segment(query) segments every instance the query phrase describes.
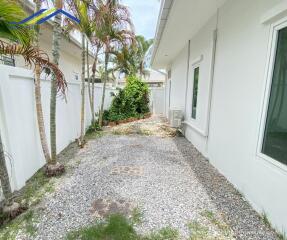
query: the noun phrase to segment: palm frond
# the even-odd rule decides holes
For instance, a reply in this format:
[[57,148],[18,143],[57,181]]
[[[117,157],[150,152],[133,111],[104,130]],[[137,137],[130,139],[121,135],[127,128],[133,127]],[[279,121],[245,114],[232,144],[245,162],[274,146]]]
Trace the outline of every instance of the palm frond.
[[24,59],[27,65],[31,66],[40,65],[41,69],[48,68],[53,72],[56,78],[57,82],[57,87],[58,91],[64,94],[67,86],[64,75],[57,65],[54,64],[49,61],[49,58],[47,54],[41,50],[37,48],[30,45],[10,44],[0,40],[0,54],[8,55],[13,56],[17,55],[21,55]]
[[0,37],[14,41],[17,41],[25,45],[29,45],[33,39],[34,35],[34,31],[28,26],[24,24],[19,25],[15,24],[12,24],[12,22],[18,22],[22,20],[27,17],[26,13],[24,11],[16,0],[0,0]]

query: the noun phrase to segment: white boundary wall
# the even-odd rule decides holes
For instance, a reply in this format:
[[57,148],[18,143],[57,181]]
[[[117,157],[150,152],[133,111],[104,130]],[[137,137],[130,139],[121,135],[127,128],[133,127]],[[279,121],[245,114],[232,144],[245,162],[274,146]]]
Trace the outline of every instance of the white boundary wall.
[[164,114],[165,108],[165,88],[157,87],[153,87],[155,88],[150,88],[150,108],[152,113],[155,114]]
[[[26,181],[39,169],[46,163],[43,155],[38,132],[35,104],[33,75],[32,71],[22,68],[12,67],[0,65],[0,128],[4,144],[5,151],[9,157],[7,157],[7,164],[13,190],[17,190],[24,186]],[[66,97],[67,101],[59,95],[57,103],[57,151],[60,152],[69,144],[79,137],[80,133],[80,110],[81,100],[80,87],[80,82],[68,82],[68,87]],[[49,141],[49,116],[50,94],[50,81],[42,79],[42,100],[46,132]],[[102,92],[102,88],[101,84],[97,84],[95,91],[95,108],[97,112],[99,108]],[[88,93],[86,87],[86,114],[85,121],[87,128],[91,120],[91,113],[88,98]],[[107,88],[105,103],[105,108],[108,108],[112,101],[111,92],[116,92],[116,88]]]

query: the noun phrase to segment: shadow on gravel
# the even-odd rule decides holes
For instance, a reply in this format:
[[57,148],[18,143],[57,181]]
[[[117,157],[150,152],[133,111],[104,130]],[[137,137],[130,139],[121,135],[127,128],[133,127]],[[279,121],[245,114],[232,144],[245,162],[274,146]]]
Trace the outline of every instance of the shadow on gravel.
[[205,189],[210,198],[220,213],[222,213],[225,220],[230,226],[234,232],[236,239],[249,240],[274,240],[278,239],[275,231],[266,226],[263,222],[261,218],[243,198],[240,193],[236,190],[232,184],[227,181],[225,177],[218,172],[195,148],[194,146],[183,137],[175,137],[173,140],[177,148],[188,163],[199,181]]

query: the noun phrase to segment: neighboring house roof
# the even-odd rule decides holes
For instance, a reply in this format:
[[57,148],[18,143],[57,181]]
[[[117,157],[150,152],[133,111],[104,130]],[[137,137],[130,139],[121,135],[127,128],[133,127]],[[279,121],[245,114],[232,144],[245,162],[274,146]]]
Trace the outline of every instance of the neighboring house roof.
[[187,43],[187,41],[193,37],[207,22],[212,16],[216,14],[217,10],[226,0],[187,0],[162,0],[161,8],[157,26],[154,47],[154,51],[152,57],[152,68],[164,68],[171,64],[173,58],[175,58]]

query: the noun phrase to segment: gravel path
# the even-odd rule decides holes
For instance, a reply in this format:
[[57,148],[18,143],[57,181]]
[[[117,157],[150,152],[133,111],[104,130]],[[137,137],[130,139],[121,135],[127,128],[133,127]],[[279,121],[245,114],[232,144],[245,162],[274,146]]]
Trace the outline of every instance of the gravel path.
[[[96,219],[118,211],[128,215],[136,207],[143,212],[143,223],[137,227],[139,232],[145,233],[169,226],[179,229],[182,239],[187,239],[191,229],[195,235],[200,229],[208,232],[207,236],[199,239],[236,239],[269,240],[276,239],[274,232],[266,227],[257,215],[238,193],[196,150],[184,137],[172,137],[136,135],[117,135],[107,134],[102,137],[88,142],[86,147],[77,154],[73,162],[78,165],[73,173],[63,178],[60,182],[55,193],[47,197],[41,205],[42,211],[37,227],[38,231],[36,236],[31,239],[44,240],[56,240],[63,239],[69,231],[90,224]],[[137,123],[137,128],[141,125],[162,125],[157,118]]]

